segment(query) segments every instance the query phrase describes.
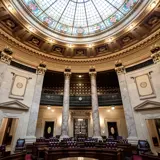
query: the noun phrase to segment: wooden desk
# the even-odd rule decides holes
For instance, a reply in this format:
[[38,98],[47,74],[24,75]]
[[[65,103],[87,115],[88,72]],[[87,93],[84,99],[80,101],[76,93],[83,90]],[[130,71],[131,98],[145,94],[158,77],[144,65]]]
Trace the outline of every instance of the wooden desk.
[[38,155],[38,150],[42,148],[47,147],[49,146],[49,142],[35,142],[34,144],[33,142],[32,155],[35,157],[39,156]]
[[83,157],[94,158],[100,160],[123,160],[123,158],[121,156],[121,149],[117,149],[113,150],[114,149],[92,148],[57,148],[49,149],[47,146],[45,149],[45,160],[56,160],[61,158],[74,157]]
[[24,160],[25,158],[26,152],[22,152],[20,153],[12,154],[8,156],[1,158],[0,159],[1,160]]
[[160,160],[160,157],[158,156],[147,154],[141,154],[142,160]]

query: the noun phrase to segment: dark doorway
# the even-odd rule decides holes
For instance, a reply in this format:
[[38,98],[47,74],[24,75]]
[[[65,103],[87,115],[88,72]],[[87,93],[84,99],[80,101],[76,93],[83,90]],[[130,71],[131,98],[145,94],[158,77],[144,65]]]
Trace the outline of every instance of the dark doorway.
[[111,136],[115,139],[116,139],[118,135],[117,122],[107,122],[108,126],[108,130],[109,136]]
[[74,137],[77,138],[81,138],[88,137],[88,119],[81,119],[75,118],[74,121]]
[[48,139],[48,138],[53,137],[54,123],[53,121],[46,121],[45,124],[44,133],[44,137]]
[[6,126],[5,132],[2,144],[9,145],[11,144],[12,139],[12,135],[10,135],[11,128],[13,120],[12,118],[8,118],[8,120]]

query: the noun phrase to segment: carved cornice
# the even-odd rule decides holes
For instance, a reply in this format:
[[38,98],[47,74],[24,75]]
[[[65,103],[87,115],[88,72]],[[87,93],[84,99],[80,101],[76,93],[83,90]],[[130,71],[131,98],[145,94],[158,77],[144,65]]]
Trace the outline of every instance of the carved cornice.
[[137,43],[136,44],[129,47],[121,51],[113,53],[114,54],[106,55],[101,57],[82,59],[78,59],[58,57],[52,55],[46,54],[30,47],[14,38],[10,35],[1,29],[0,30],[0,38],[3,40],[7,41],[7,43],[11,46],[19,48],[20,50],[24,50],[27,54],[32,55],[37,55],[41,57],[41,58],[45,58],[45,59],[50,61],[50,60],[63,63],[63,62],[70,63],[90,63],[96,63],[109,61],[118,59],[122,56],[126,56],[131,54],[134,52],[136,52],[141,49],[144,48],[150,44],[160,39],[160,29],[159,29],[155,32],[146,38]]

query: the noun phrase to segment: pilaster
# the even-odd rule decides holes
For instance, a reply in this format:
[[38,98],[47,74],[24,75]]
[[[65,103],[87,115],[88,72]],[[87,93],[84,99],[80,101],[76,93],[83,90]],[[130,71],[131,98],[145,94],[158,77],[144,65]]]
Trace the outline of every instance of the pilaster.
[[135,123],[133,112],[131,103],[129,94],[126,78],[125,72],[126,74],[125,68],[122,64],[122,62],[121,61],[117,61],[115,64],[115,69],[117,73],[118,77],[119,83],[121,94],[123,105],[125,116],[126,122],[128,133],[128,141],[133,144],[137,144],[138,139],[137,136],[136,124]]
[[32,101],[32,105],[30,109],[30,113],[28,125],[27,131],[26,142],[29,143],[34,142],[36,138],[35,136],[36,130],[37,121],[38,117],[40,102],[42,88],[43,82],[44,77],[46,69],[46,65],[44,63],[40,63],[38,67],[37,68],[37,77],[35,86],[33,99]]

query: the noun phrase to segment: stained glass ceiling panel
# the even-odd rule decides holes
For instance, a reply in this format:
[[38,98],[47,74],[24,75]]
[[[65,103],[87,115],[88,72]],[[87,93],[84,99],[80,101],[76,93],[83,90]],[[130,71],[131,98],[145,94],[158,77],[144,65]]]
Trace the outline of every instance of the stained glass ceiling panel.
[[54,31],[59,32],[66,35],[75,36],[85,36],[99,33],[100,32],[106,30],[111,27],[118,22],[124,19],[129,12],[134,9],[135,5],[140,1],[138,0],[19,0],[22,1],[27,7],[27,9],[29,9],[35,17],[45,25]]

